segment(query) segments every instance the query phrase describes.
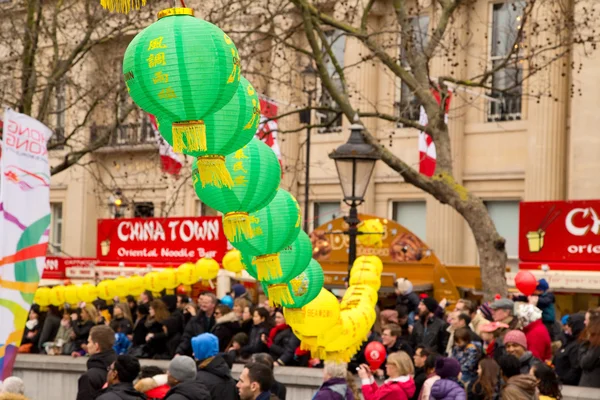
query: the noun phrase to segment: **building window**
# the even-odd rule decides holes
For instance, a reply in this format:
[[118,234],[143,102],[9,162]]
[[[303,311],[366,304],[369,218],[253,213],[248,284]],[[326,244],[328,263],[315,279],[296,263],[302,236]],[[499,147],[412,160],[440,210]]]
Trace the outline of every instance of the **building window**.
[[64,77],[58,81],[55,88],[55,108],[54,112],[55,116],[55,129],[49,141],[48,146],[52,149],[64,149],[65,133],[66,98],[66,83]]
[[[344,69],[344,62],[346,38],[342,31],[336,29],[327,31],[324,34],[327,42],[340,68]],[[333,111],[317,112],[317,120],[319,124],[330,123],[329,127],[323,129],[319,131],[323,133],[328,132],[340,131],[342,124],[342,118],[341,114],[336,118],[337,112]],[[322,47],[323,60],[328,73],[336,89],[339,91],[344,91],[342,80],[332,60],[327,51],[325,44]],[[340,110],[339,106],[333,99],[323,84],[321,84],[321,90],[320,105],[324,107],[329,107],[336,110]]]
[[56,203],[50,203],[51,213],[49,239],[48,254],[60,254],[62,251],[62,236],[63,222],[62,203],[58,202]]
[[154,217],[154,204],[151,202],[141,202],[137,203],[134,203],[134,217],[137,218],[149,218]]
[[523,37],[519,37],[524,10],[526,5],[526,1],[513,1],[515,2],[497,3],[492,5],[492,26],[490,50],[490,67],[494,71],[491,84],[492,88],[490,95],[493,99],[489,100],[487,122],[515,120],[521,119],[523,70],[521,57],[522,53],[521,49]]
[[426,201],[408,201],[406,202],[393,202],[392,207],[392,219],[419,237],[422,241],[426,240]]
[[196,215],[199,216],[204,216],[209,217],[218,216],[220,215],[219,211],[216,210],[212,208],[204,203],[200,201],[196,201],[197,206]]
[[519,211],[519,201],[486,201],[485,204],[498,232],[506,241],[506,251],[509,259],[518,259]]
[[339,217],[341,215],[340,202],[314,202],[313,205],[314,218],[313,219],[313,227],[316,228]]
[[[411,69],[409,65],[406,50],[407,47],[413,49],[417,52],[422,52],[427,45],[428,41],[429,16],[417,16],[410,19],[410,32],[411,40],[405,44],[400,42],[400,55],[402,67],[410,72]],[[420,116],[420,103],[413,91],[403,82],[398,77],[398,91],[396,96],[397,100],[395,104],[396,113],[398,117],[414,121],[418,121]],[[398,127],[402,127],[401,123]]]

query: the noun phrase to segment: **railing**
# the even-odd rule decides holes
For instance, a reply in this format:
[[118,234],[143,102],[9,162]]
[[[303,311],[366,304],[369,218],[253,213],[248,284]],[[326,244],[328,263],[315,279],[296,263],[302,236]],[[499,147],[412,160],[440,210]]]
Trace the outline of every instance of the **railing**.
[[520,94],[513,95],[509,94],[491,93],[490,96],[496,100],[489,100],[488,105],[488,110],[487,121],[491,122],[510,121],[521,120],[521,116],[522,98]]
[[109,139],[108,146],[126,146],[146,144],[155,144],[156,140],[150,124],[146,122],[141,123],[121,125],[117,127],[116,131],[110,132],[110,128],[106,126],[101,126],[93,125],[90,129],[90,138],[92,142],[98,140],[106,135],[109,135]]

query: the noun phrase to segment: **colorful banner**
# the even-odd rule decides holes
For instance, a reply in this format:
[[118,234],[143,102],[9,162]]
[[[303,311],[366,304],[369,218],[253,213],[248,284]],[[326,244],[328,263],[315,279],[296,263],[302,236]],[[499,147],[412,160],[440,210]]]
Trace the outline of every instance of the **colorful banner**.
[[600,200],[584,200],[580,201],[526,202],[520,203],[519,236],[519,257],[521,261],[528,262],[546,263],[551,262],[558,263],[593,263],[596,267],[600,261]]
[[180,218],[143,218],[121,219],[103,219],[98,221],[97,250],[97,256],[99,260],[113,260],[135,262],[142,266],[146,263],[157,262],[172,262],[174,265],[189,261],[194,262],[203,257],[210,257],[220,262],[227,249],[227,240],[224,234],[221,217],[184,217]]
[[52,134],[51,130],[31,117],[6,109],[4,116],[4,124],[2,144],[2,157],[0,161],[0,275],[0,372],[0,381],[11,375],[14,362],[23,334],[29,311],[45,264],[50,220],[49,190],[50,176],[47,148],[47,142]]

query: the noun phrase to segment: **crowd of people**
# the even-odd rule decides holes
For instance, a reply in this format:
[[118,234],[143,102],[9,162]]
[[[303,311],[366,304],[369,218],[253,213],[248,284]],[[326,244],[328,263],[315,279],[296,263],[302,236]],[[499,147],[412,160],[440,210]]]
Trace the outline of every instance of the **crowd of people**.
[[[20,351],[53,355],[87,356],[88,371],[80,377],[78,400],[136,399],[140,398],[188,400],[286,399],[286,387],[274,379],[274,372],[279,366],[323,367],[323,383],[313,400],[359,400],[361,391],[365,400],[496,400],[561,399],[561,385],[600,387],[600,309],[564,316],[559,322],[556,318],[555,301],[546,281],[540,279],[536,292],[528,297],[498,298],[492,302],[479,305],[464,298],[453,305],[414,292],[409,281],[400,278],[396,283],[397,302],[394,307],[378,311],[379,315],[365,343],[348,364],[311,359],[310,354],[301,349],[300,341],[286,322],[283,312],[264,303],[257,306],[251,303],[244,285],[234,285],[228,302],[220,300],[211,292],[201,294],[196,303],[184,295],[166,295],[156,299],[147,291],[138,298],[110,305],[100,301],[61,311],[52,305],[44,313],[34,304],[27,322]],[[373,371],[367,364],[364,348],[371,341],[380,341],[387,350],[385,366]],[[140,367],[140,358],[171,360],[167,372],[155,366]],[[231,378],[232,363],[244,363],[245,367],[238,381]],[[360,379],[361,389],[355,384]]]

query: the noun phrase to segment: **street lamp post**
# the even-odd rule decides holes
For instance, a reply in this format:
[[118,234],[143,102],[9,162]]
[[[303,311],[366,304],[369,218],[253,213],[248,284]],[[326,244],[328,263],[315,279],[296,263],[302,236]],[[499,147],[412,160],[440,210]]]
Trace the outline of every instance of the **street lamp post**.
[[356,241],[358,233],[357,227],[360,222],[358,215],[357,207],[364,202],[364,197],[376,162],[380,157],[376,149],[372,146],[364,141],[362,134],[364,127],[357,123],[350,126],[351,134],[347,142],[339,147],[329,154],[329,157],[335,161],[338,174],[344,197],[344,203],[350,206],[349,216],[344,218],[349,227],[347,232],[349,239],[348,280],[350,274],[350,270],[356,258]]
[[303,87],[303,91],[308,94],[307,110],[304,110],[300,115],[300,122],[306,124],[306,148],[305,171],[304,212],[304,230],[308,235],[309,225],[309,191],[310,169],[311,135],[311,128],[312,100],[313,96],[316,91],[316,84],[315,86],[317,72],[310,62],[302,72]]

